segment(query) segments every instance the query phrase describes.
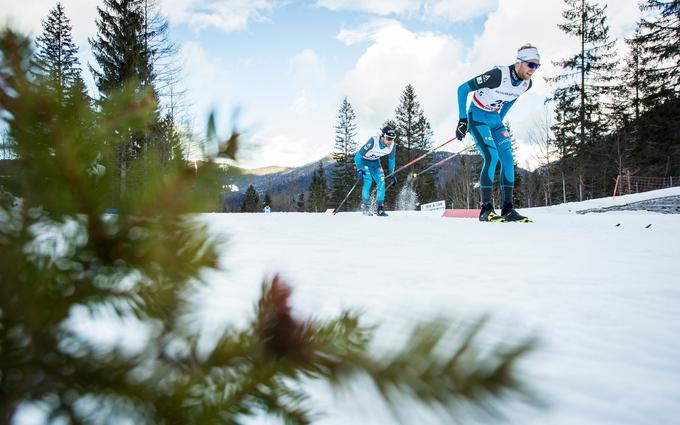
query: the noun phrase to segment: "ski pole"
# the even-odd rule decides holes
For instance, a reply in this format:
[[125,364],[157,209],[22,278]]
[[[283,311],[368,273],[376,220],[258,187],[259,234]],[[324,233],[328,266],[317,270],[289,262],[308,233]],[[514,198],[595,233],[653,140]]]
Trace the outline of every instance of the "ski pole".
[[[475,145],[470,145],[462,150],[447,157],[441,160],[436,163],[429,166],[423,170],[418,173],[413,173],[413,178],[416,178],[420,174],[422,174],[454,158],[455,157],[460,155],[464,153],[472,151]],[[386,187],[386,191],[392,187],[391,185]]]
[[421,160],[429,155],[433,153],[438,149],[447,144],[457,139],[454,137],[434,148],[415,159],[404,165],[400,167],[385,177],[386,178],[388,178],[394,175],[398,172],[408,167]]
[[345,197],[338,206],[334,209],[333,214],[334,215],[339,211],[353,192],[357,186],[358,184],[362,179],[359,178],[352,187],[349,191]]
[[474,144],[463,149],[462,150],[447,157],[434,164],[433,164],[422,170],[418,173],[413,173],[413,177],[416,178],[418,174],[423,174],[428,171],[436,167],[441,165],[450,160],[462,154],[467,152],[472,151],[475,146]]

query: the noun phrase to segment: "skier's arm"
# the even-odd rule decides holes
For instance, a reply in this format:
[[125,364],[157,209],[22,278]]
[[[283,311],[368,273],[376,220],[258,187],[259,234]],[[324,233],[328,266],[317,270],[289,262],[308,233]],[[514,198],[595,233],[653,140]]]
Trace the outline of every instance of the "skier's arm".
[[467,97],[470,92],[483,88],[494,88],[499,87],[502,79],[502,73],[500,69],[495,68],[477,76],[462,84],[458,88],[458,96],[459,118],[462,119],[466,118],[467,114]]
[[457,90],[458,100],[459,118],[462,119],[466,118],[467,112],[467,102],[468,94],[473,90],[471,86],[469,81],[460,85]]
[[389,170],[388,174],[390,174],[394,173],[395,167],[396,150],[396,146],[395,145],[392,151],[388,156],[388,170]]
[[360,151],[357,151],[354,158],[355,168],[357,169],[361,169],[361,161],[362,157]]

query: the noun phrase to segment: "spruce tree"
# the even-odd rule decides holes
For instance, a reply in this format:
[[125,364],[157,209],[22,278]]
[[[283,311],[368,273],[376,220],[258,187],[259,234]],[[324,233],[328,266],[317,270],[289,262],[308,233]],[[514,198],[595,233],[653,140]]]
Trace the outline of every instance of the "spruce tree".
[[680,95],[680,0],[647,0],[640,6],[643,11],[658,12],[654,16],[647,19],[642,19],[639,25],[639,32],[636,37],[636,42],[640,44],[646,55],[644,66],[641,70],[643,76],[645,93],[644,100],[647,105],[653,106],[668,99],[677,99]]
[[[278,276],[264,282],[252,316],[227,326],[207,348],[195,327],[195,294],[207,291],[205,276],[225,273],[221,266],[224,244],[195,213],[211,210],[220,170],[212,160],[169,172],[150,172],[139,194],[120,206],[118,214],[104,215],[109,203],[101,194],[108,181],[92,175],[89,165],[104,151],[126,141],[123,129],[145,129],[155,118],[155,106],[147,101],[148,94],[129,89],[102,100],[97,111],[82,99],[66,105],[43,83],[29,79],[30,41],[10,31],[0,30],[0,117],[9,130],[18,156],[24,159],[21,184],[11,192],[0,191],[0,424],[16,423],[22,406],[39,406],[46,422],[80,424],[130,423],[139,424],[171,424],[242,423],[264,413],[289,424],[310,424],[319,410],[305,385],[316,379],[344,389],[358,381],[372,383],[399,418],[400,403],[410,399],[442,415],[442,423],[450,423],[470,405],[491,414],[500,412],[498,401],[512,395],[524,397],[529,393],[517,367],[534,345],[531,340],[513,344],[501,337],[495,344],[484,334],[483,319],[475,322],[443,320],[417,325],[404,344],[373,354],[372,328],[366,327],[358,314],[347,311],[324,320],[294,318],[290,308],[292,289]],[[77,329],[81,319],[108,329],[132,325],[144,335],[144,343],[131,350],[112,338],[102,343]],[[238,138],[234,136],[224,143],[219,153],[232,160]],[[81,122],[63,118],[80,115]]]
[[147,0],[104,0],[102,7],[98,7],[98,18],[96,22],[98,33],[96,38],[89,40],[98,68],[90,66],[102,100],[126,86],[140,93],[145,91],[148,95],[148,101],[154,104],[156,118],[149,123],[148,127],[126,132],[128,142],[119,146],[119,150],[112,157],[107,159],[109,166],[117,170],[115,177],[118,183],[117,191],[112,197],[115,203],[128,196],[127,191],[142,184],[147,177],[145,167],[130,168],[130,163],[148,151],[152,151],[161,158],[173,149],[173,140],[168,138],[160,116],[157,90],[155,84],[157,76],[155,72],[154,63],[158,56],[159,47],[155,41],[162,31],[154,28],[149,19],[149,4]]
[[632,156],[634,163],[630,171],[647,176],[677,176],[680,172],[680,125],[677,118],[680,113],[680,42],[680,0],[646,0],[641,6],[642,10],[653,14],[639,22],[639,32],[636,37],[636,41],[641,47],[643,68],[641,68],[642,90],[642,103],[644,112],[636,124],[640,139]]
[[74,96],[86,97],[85,85],[82,79],[79,60],[77,56],[78,50],[72,39],[72,28],[69,20],[61,3],[57,3],[55,7],[51,9],[46,19],[42,21],[43,32],[35,39],[36,51],[34,58],[34,67],[33,72],[37,77],[46,79],[48,87],[63,101],[67,101]]
[[610,112],[607,117],[607,122],[610,132],[607,142],[602,143],[603,156],[608,157],[608,163],[615,164],[615,174],[620,175],[635,162],[633,155],[638,148],[639,124],[643,106],[641,101],[643,86],[641,76],[643,53],[637,35],[625,40],[629,50],[622,65],[617,68],[617,83],[612,89],[611,96],[606,102],[607,108]]
[[[603,96],[611,94],[614,67],[612,62],[614,41],[609,40],[609,29],[605,17],[606,6],[600,6],[589,0],[564,0],[568,7],[562,14],[566,21],[558,27],[568,35],[576,37],[580,40],[580,50],[570,57],[553,63],[566,71],[562,74],[548,80],[559,85],[550,101],[555,102],[555,125],[553,129],[560,154],[560,167],[563,173],[571,182],[572,189],[580,194],[584,178],[584,161],[590,147],[586,144],[594,144],[601,140],[606,131],[605,116],[607,112],[601,107]],[[573,161],[574,156],[581,154],[580,161]]]
[[298,196],[298,198],[296,202],[297,210],[300,212],[304,212],[305,210],[305,196],[304,192],[301,192]]
[[[405,88],[400,99],[400,103],[396,110],[395,122],[399,135],[399,149],[397,153],[398,163],[403,164],[409,162],[427,151],[431,148],[432,138],[431,125],[424,115],[413,86],[409,83]],[[424,203],[433,201],[436,194],[433,173],[428,173],[417,180],[415,186],[416,192],[419,202]],[[415,174],[434,163],[433,155],[414,164],[408,171]],[[404,174],[403,179],[407,179],[408,174]],[[403,187],[399,184],[397,188]]]
[[244,200],[242,204],[242,209],[241,207],[242,212],[250,213],[259,212],[259,195],[252,184],[248,186],[248,187],[245,193]]
[[[357,142],[355,138],[357,134],[356,115],[347,97],[345,97],[338,112],[337,119],[337,123],[335,127],[335,144],[332,156],[335,163],[331,170],[331,192],[330,201],[331,205],[337,207],[355,183],[357,179],[354,161],[354,156],[358,148]],[[352,210],[356,205],[355,197],[352,199],[348,199],[345,210]]]
[[413,86],[409,83],[405,88],[400,98],[400,102],[396,110],[395,121],[400,138],[400,143],[408,161],[412,160],[418,155],[417,150],[422,142],[421,137],[424,130],[421,126],[420,118],[424,115]]
[[319,161],[319,167],[314,172],[313,177],[308,190],[309,194],[307,205],[307,211],[312,212],[325,212],[328,207],[329,191],[327,184],[322,161]]
[[[439,170],[433,169],[422,175],[418,175],[416,190],[418,198],[421,204],[432,202],[436,200],[436,176]],[[416,141],[416,149],[421,155],[428,151],[432,148],[432,133],[431,126],[428,120],[421,114],[417,122],[415,135]],[[437,158],[433,155],[432,156],[422,160],[427,166],[434,164]],[[418,169],[422,170],[424,166],[418,165]]]
[[114,91],[119,90],[127,83],[135,82],[139,91],[153,85],[154,77],[152,60],[153,54],[149,49],[143,5],[139,0],[103,0],[103,7],[97,6],[98,16],[96,23],[98,31],[97,38],[89,40],[95,58],[100,69],[90,67],[101,95],[106,98]]
[[266,207],[267,206],[271,207],[272,205],[272,200],[270,195],[269,192],[266,192],[263,199],[262,208]]

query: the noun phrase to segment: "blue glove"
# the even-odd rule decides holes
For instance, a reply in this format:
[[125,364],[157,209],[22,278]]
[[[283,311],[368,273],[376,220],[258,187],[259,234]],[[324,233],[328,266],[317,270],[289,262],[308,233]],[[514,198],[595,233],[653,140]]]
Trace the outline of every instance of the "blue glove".
[[393,174],[392,177],[391,175],[389,179],[390,181],[390,186],[392,186],[396,185],[397,181],[397,179]]
[[364,177],[365,172],[363,170],[359,169],[358,168],[357,173],[358,179],[363,179]]

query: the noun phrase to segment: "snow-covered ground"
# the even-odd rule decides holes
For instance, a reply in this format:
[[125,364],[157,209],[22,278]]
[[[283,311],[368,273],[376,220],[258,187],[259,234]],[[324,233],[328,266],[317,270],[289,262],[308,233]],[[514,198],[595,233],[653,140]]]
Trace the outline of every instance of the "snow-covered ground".
[[[542,344],[524,365],[526,379],[549,405],[542,410],[509,404],[509,423],[528,425],[672,425],[680,422],[680,215],[635,211],[577,214],[581,210],[680,195],[680,187],[643,194],[566,204],[554,207],[519,210],[535,221],[529,224],[505,223],[481,223],[474,219],[442,218],[440,212],[392,212],[389,218],[365,217],[358,213],[322,214],[286,213],[258,214],[215,214],[205,216],[214,232],[226,235],[229,241],[222,260],[228,272],[209,277],[211,284],[200,302],[208,336],[227,321],[238,322],[250,317],[264,277],[279,273],[294,287],[293,306],[299,316],[327,317],[347,308],[364,309],[366,321],[382,323],[379,333],[382,343],[397,340],[410,323],[443,314],[458,319],[472,319],[486,313],[491,314],[491,334],[509,336],[516,341],[528,335],[538,335]],[[328,413],[316,422],[321,425],[398,423],[370,395],[362,394],[339,398],[320,386],[314,396]],[[421,425],[443,423],[435,417],[417,411],[418,417],[404,422]],[[262,417],[252,423],[279,423]]]

